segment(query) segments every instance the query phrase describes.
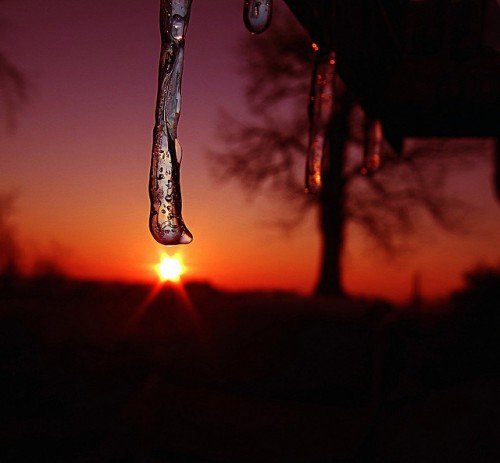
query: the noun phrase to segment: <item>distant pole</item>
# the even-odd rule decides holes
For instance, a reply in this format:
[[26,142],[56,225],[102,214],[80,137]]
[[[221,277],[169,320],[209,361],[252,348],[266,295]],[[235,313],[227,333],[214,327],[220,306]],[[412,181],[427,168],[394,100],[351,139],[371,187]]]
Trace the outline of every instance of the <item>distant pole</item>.
[[412,290],[410,299],[410,303],[409,305],[411,310],[418,311],[422,308],[422,275],[420,271],[416,271],[413,275],[412,282]]
[[494,183],[495,191],[497,200],[500,201],[500,138],[495,139],[495,162]]

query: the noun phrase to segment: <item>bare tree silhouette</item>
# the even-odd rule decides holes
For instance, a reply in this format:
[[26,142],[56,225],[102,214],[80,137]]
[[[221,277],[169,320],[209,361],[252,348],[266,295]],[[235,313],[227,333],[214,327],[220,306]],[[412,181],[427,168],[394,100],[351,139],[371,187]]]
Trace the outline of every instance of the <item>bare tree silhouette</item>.
[[5,285],[9,285],[13,279],[17,277],[19,273],[19,265],[20,249],[15,234],[15,229],[11,222],[11,217],[13,212],[16,199],[16,195],[12,193],[0,193],[0,279]]
[[26,81],[23,75],[0,50],[0,97],[8,126],[13,127],[15,124],[15,115],[21,103],[25,101],[26,97]]
[[216,161],[216,172],[221,180],[236,179],[248,191],[270,188],[275,192],[282,192],[294,205],[286,209],[288,216],[278,222],[289,227],[299,223],[312,204],[319,206],[319,223],[322,239],[322,259],[316,293],[328,295],[344,295],[342,263],[347,223],[357,224],[382,249],[391,255],[405,247],[408,238],[418,230],[423,215],[429,216],[445,230],[464,230],[464,203],[445,194],[443,186],[449,172],[477,161],[478,154],[473,144],[439,140],[410,143],[402,156],[397,156],[386,142],[384,148],[385,159],[381,170],[372,175],[361,175],[361,159],[356,160],[356,149],[364,143],[364,114],[349,91],[338,79],[336,104],[327,135],[327,154],[329,161],[323,174],[325,186],[318,197],[303,195],[303,166],[306,149],[307,119],[306,110],[308,98],[313,51],[305,34],[294,21],[276,18],[273,27],[264,35],[245,39],[237,53],[243,57],[241,72],[246,81],[246,98],[250,116],[243,121],[224,113],[221,118],[222,147],[208,153]]
[[[9,285],[13,279],[19,275],[19,267],[20,249],[15,234],[15,230],[11,222],[11,218],[14,208],[17,195],[13,193],[0,192],[0,279],[2,284]],[[15,126],[15,116],[20,106],[25,100],[27,96],[27,82],[21,71],[9,60],[5,52],[0,49],[0,110],[4,113],[7,127],[11,128]],[[6,22],[0,16],[0,23]]]
[[[21,104],[26,100],[28,87],[26,78],[20,70],[8,57],[4,50],[0,50],[0,108],[4,114],[7,126],[11,128],[15,126],[16,114]],[[4,22],[1,17],[0,22]]]

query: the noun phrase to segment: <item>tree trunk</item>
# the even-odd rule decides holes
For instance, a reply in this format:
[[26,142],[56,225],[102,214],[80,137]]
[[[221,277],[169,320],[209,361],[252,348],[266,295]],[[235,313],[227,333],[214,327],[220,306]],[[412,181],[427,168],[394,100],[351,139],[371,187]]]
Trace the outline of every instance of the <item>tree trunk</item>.
[[345,294],[343,283],[343,272],[342,261],[344,247],[346,216],[345,212],[346,186],[344,175],[346,157],[345,150],[349,135],[349,116],[353,98],[344,89],[336,100],[336,108],[328,132],[328,161],[323,173],[323,188],[320,203],[320,225],[322,240],[322,246],[321,265],[319,279],[315,292],[319,295],[341,296]]

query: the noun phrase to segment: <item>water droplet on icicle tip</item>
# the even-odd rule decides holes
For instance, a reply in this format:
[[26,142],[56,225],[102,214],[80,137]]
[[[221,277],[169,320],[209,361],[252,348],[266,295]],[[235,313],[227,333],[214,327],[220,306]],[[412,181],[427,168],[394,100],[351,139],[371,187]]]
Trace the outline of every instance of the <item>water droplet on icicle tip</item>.
[[383,135],[382,124],[380,120],[373,120],[368,123],[365,132],[365,143],[362,166],[360,171],[362,175],[370,174],[376,172],[381,167],[382,159],[382,151]]
[[156,114],[152,155],[150,172],[149,193],[151,204],[149,225],[152,236],[160,243],[166,245],[187,244],[192,241],[192,235],[184,223],[182,216],[182,200],[180,182],[180,164],[182,156],[182,150],[177,138],[177,126],[180,114],[181,90],[184,50],[184,40],[189,17],[192,0],[161,0],[161,33],[162,41]]
[[336,71],[335,67],[336,61],[334,51],[326,55],[317,54],[315,64],[310,96],[309,111],[309,143],[307,152],[306,171],[306,191],[313,194],[320,193],[322,186],[322,173],[324,161],[323,160],[326,142],[327,130],[329,124],[333,113],[335,92],[335,79]]
[[272,16],[272,0],[244,0],[244,9],[243,13],[244,23],[247,29],[251,32],[256,34],[261,33],[269,27]]

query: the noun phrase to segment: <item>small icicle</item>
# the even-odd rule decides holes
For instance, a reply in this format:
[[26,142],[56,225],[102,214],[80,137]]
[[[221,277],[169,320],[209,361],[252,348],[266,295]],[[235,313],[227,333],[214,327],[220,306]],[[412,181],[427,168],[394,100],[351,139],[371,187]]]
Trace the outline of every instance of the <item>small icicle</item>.
[[161,0],[160,12],[161,48],[157,101],[149,186],[149,193],[151,204],[149,224],[150,230],[155,240],[164,245],[186,244],[192,242],[192,235],[185,225],[182,216],[182,201],[180,183],[180,170],[181,148],[177,138],[177,126],[180,114],[181,90],[185,36],[190,14],[191,0]]
[[365,143],[363,161],[361,169],[361,173],[365,175],[373,173],[379,169],[381,165],[383,134],[381,121],[377,119],[377,120],[370,121],[366,124],[365,135]]
[[243,17],[246,28],[251,32],[256,34],[261,33],[269,27],[272,16],[272,0],[244,0],[244,6]]
[[[306,191],[310,193],[316,194],[320,192],[322,187],[322,180],[323,158],[325,148],[326,136],[326,132],[331,119],[334,107],[336,64],[335,52],[331,52],[326,55],[317,54],[315,64],[311,88],[309,107],[309,144],[307,153],[306,172]],[[313,49],[317,51],[318,49],[317,45],[313,43]]]

